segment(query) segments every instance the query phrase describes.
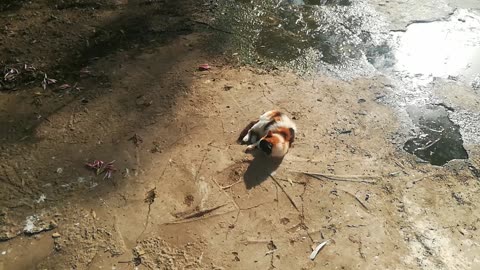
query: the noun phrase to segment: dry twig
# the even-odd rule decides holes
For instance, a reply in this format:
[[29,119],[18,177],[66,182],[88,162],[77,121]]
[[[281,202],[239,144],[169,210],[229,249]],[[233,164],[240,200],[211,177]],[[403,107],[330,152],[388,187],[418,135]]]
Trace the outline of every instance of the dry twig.
[[325,179],[335,181],[355,182],[372,184],[376,184],[376,180],[367,180],[364,178],[377,179],[380,177],[376,176],[370,176],[350,175],[338,175],[328,174],[316,173],[302,172],[298,172],[305,175],[321,180]]
[[206,215],[214,211],[227,205],[228,204],[224,204],[222,205],[200,211],[187,216],[179,220],[174,221],[170,222],[164,223],[166,225],[170,225],[184,223],[192,222],[200,220],[202,220],[213,217],[227,214],[238,210],[236,209],[221,213],[209,215]]
[[270,176],[275,183],[282,191],[286,196],[294,208],[299,212],[301,212],[294,202],[292,198],[290,196],[285,190],[281,184],[276,180],[276,178],[271,175]]

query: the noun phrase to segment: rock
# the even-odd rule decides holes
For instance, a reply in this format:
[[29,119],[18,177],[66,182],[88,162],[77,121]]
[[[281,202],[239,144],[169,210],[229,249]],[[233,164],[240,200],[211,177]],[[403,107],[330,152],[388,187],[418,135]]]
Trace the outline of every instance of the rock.
[[59,238],[62,236],[57,232],[52,234],[52,238]]
[[134,255],[137,259],[138,258],[142,256],[145,255],[145,252],[141,246],[136,246],[133,250]]
[[17,234],[13,234],[15,233],[4,231],[6,232],[0,232],[0,241],[6,241],[16,237],[17,236],[19,235]]
[[54,229],[58,226],[55,221],[52,220],[48,222],[48,223],[42,220],[41,220],[36,216],[29,216],[26,221],[25,228],[24,226],[23,232],[28,235],[32,235],[46,231],[49,231]]

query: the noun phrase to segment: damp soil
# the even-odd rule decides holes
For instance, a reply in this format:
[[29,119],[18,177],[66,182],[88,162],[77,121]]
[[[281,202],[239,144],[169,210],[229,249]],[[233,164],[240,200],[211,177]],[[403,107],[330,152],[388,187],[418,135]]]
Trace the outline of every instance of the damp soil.
[[[435,82],[435,97],[427,107],[413,104],[411,115],[402,119],[401,104],[410,94],[389,70],[369,63],[395,54],[382,27],[389,18],[371,16],[381,9],[363,1],[220,1],[144,1],[41,0],[35,1],[3,1],[0,5],[1,42],[0,51],[2,77],[0,95],[0,269],[389,269],[478,269],[480,212],[476,198],[479,188],[480,148],[459,118],[468,119],[475,110],[476,90],[464,86],[462,81]],[[235,141],[243,127],[263,112],[274,108],[282,110],[296,122],[299,132],[294,146],[280,164],[261,155],[249,156]],[[427,161],[442,163],[454,157],[442,167],[422,162],[401,148],[410,139],[417,149],[423,145],[457,147],[455,151],[421,151]],[[94,161],[114,162],[110,179],[85,165]],[[330,240],[313,261],[308,258],[313,249],[324,240]],[[319,180],[301,172],[321,173]],[[461,159],[465,147],[469,160]],[[207,63],[210,70],[198,70]]]

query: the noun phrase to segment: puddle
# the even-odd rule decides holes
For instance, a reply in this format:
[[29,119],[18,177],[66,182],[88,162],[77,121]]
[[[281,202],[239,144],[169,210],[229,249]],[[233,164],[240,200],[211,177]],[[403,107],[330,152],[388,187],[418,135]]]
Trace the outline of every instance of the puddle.
[[[480,143],[478,132],[480,128],[478,117],[480,106],[476,109],[472,109],[476,90],[480,76],[480,19],[480,15],[468,10],[458,10],[447,19],[431,22],[414,23],[408,26],[405,32],[392,32],[390,44],[383,51],[377,52],[368,59],[374,66],[396,81],[396,86],[387,103],[401,111],[407,110],[410,119],[418,132],[413,139],[408,140],[404,146],[404,150],[435,165],[443,165],[451,159],[468,159],[464,144],[476,144]],[[451,93],[439,95],[435,91],[436,85],[442,82],[445,84],[450,83],[457,86],[451,88]],[[457,97],[465,86],[472,89],[471,99]],[[442,107],[427,106],[427,105],[442,103]],[[452,99],[457,102],[451,104]]]
[[454,159],[468,159],[468,155],[463,145],[462,137],[460,133],[459,126],[454,124],[449,118],[447,110],[440,106],[427,106],[422,108],[414,107],[409,108],[408,111],[415,125],[418,129],[416,133],[416,137],[407,141],[404,146],[404,150],[432,164],[441,166]]
[[405,33],[398,33],[393,36],[399,43],[394,55],[396,62],[394,66],[395,70],[409,76],[415,76],[422,75],[430,80],[435,77],[448,78],[448,77],[463,80],[471,84],[480,73],[480,32],[480,17],[474,13],[467,10],[457,10],[448,20],[425,23],[415,23],[410,25]]
[[349,61],[364,58],[365,47],[376,46],[376,34],[380,32],[379,24],[374,11],[363,1],[335,0],[289,0],[275,1],[271,0],[259,1],[241,1],[229,0],[220,2],[215,16],[215,25],[234,34],[226,36],[225,43],[219,42],[223,46],[230,49],[240,60],[249,64],[254,63],[268,63],[291,67],[298,71],[306,67],[316,68],[318,64],[346,66]]

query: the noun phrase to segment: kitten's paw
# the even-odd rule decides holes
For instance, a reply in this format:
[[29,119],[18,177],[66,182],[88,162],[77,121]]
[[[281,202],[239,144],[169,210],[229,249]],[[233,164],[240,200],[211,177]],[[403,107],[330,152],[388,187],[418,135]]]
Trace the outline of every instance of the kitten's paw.
[[251,145],[249,146],[245,149],[245,153],[248,153],[254,150],[252,149],[255,149],[255,146]]
[[245,143],[248,143],[250,138],[249,135],[246,135],[243,139],[242,141]]

